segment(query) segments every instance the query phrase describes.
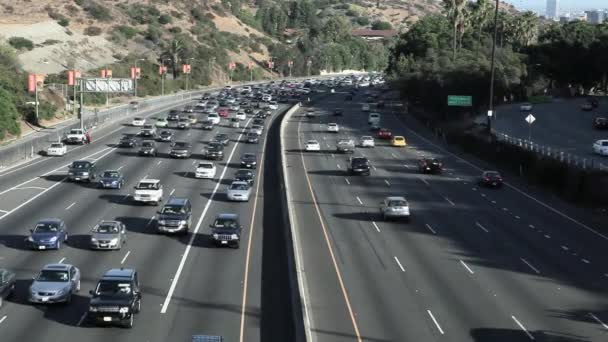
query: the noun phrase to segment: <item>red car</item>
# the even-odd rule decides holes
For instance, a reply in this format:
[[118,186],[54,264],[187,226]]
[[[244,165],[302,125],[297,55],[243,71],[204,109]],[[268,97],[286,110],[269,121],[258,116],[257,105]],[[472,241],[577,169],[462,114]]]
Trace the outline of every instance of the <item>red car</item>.
[[392,132],[386,128],[381,128],[378,132],[377,136],[379,139],[383,139],[388,140],[392,138]]
[[220,107],[217,112],[220,117],[228,117],[229,115],[229,108],[224,107]]

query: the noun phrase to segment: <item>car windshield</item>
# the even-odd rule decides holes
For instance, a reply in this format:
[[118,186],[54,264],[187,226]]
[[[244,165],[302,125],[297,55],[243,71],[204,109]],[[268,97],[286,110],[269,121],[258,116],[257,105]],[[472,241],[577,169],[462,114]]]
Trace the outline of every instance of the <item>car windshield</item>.
[[171,135],[171,132],[167,131],[162,131],[160,134],[163,136],[167,136]]
[[248,137],[253,137],[257,138],[257,134],[253,132],[249,132],[251,133],[248,133]]
[[36,225],[35,229],[35,233],[51,233],[58,232],[59,230],[59,223],[55,222],[40,222]]
[[217,218],[214,223],[214,227],[218,228],[222,228],[237,229],[238,227],[238,223],[235,219],[229,218]]
[[142,121],[145,119],[141,118],[134,118],[134,121]]
[[162,214],[185,214],[186,212],[184,207],[183,206],[165,205],[162,210]]
[[211,169],[213,168],[213,165],[208,163],[200,163],[198,166],[198,168]]
[[354,158],[352,161],[353,164],[356,165],[363,165],[368,163],[368,160],[363,158]]
[[143,142],[142,145],[142,147],[154,147],[154,144],[151,142]]
[[132,287],[130,283],[121,281],[109,280],[101,280],[98,284],[95,293],[98,295],[129,295],[132,291]]
[[114,171],[107,171],[102,174],[102,178],[119,178],[120,176],[118,172]]
[[152,190],[156,189],[155,183],[149,182],[142,182],[137,185],[136,189],[144,190],[148,190],[148,189]]
[[314,145],[318,144],[318,142],[314,140],[309,140],[307,143],[307,144]]
[[486,172],[485,176],[491,178],[496,178],[500,177],[500,174],[497,172]]
[[407,201],[403,200],[391,200],[388,202],[388,206],[391,207],[396,207],[407,206]]
[[244,183],[232,183],[230,187],[230,190],[246,190],[248,189],[248,185]]
[[253,154],[247,153],[242,156],[242,159],[247,160],[251,160],[256,158],[257,157]]
[[62,270],[42,270],[38,276],[36,280],[36,281],[43,282],[68,282],[69,280],[69,275],[68,271]]
[[61,148],[63,145],[60,143],[54,143],[49,147],[54,148]]
[[217,134],[216,137],[217,140],[220,140],[227,139],[227,135],[225,134]]
[[94,229],[94,232],[104,234],[115,234],[119,232],[119,229],[117,225],[109,223],[103,223],[99,225]]
[[132,137],[130,136],[124,136],[120,139],[123,140],[124,140],[128,141],[132,139]]
[[90,163],[86,162],[75,162],[72,164],[72,168],[77,169],[84,169],[89,167],[90,165]]
[[235,177],[240,178],[249,178],[253,176],[253,174],[251,171],[247,170],[239,170],[235,173]]
[[186,143],[180,142],[176,142],[174,145],[175,148],[188,148],[188,144]]

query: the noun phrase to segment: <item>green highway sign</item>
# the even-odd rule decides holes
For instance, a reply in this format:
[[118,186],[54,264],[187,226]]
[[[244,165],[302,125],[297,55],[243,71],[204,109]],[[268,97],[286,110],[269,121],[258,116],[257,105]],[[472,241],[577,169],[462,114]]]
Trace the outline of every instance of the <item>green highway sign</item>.
[[449,95],[448,98],[448,106],[459,106],[468,107],[472,106],[472,96],[463,96]]

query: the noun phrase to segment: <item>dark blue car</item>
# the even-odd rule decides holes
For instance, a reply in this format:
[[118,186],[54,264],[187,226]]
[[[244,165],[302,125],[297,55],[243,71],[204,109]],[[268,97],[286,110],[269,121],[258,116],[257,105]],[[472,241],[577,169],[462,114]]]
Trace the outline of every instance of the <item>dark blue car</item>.
[[66,242],[68,238],[67,228],[64,221],[60,219],[47,219],[39,221],[36,225],[35,228],[30,230],[30,235],[27,240],[32,249],[40,250],[51,249],[60,249],[62,243]]
[[125,182],[123,175],[117,170],[106,170],[99,176],[98,187],[102,188],[106,188],[121,189]]

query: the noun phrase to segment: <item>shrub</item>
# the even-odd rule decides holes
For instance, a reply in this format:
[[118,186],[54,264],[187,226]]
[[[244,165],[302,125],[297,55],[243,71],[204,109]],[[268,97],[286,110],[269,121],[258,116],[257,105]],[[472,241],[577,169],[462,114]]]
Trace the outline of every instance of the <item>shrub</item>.
[[8,41],[10,45],[14,48],[18,50],[22,50],[24,49],[31,50],[35,47],[32,41],[28,39],[21,37],[11,37]]
[[7,133],[13,135],[20,135],[20,127],[18,123],[19,113],[14,103],[13,96],[9,91],[4,89],[0,86],[0,140],[4,139]]
[[388,22],[378,20],[374,22],[373,22],[371,27],[373,31],[374,30],[390,30],[392,29],[392,25]]
[[74,0],[74,1],[78,6],[83,7],[84,1],[85,0]]
[[76,15],[79,11],[79,9],[75,6],[71,4],[68,4],[63,7],[68,11],[68,13],[71,15]]
[[172,27],[169,29],[169,33],[170,32],[174,34],[177,34],[182,32],[182,29],[179,27]]
[[162,14],[158,19],[158,22],[162,25],[168,24],[172,22],[172,17],[166,14]]
[[97,36],[101,34],[102,33],[102,29],[99,27],[94,26],[90,26],[86,28],[85,27],[84,33],[85,35],[92,36]]
[[104,6],[92,1],[86,6],[85,10],[89,13],[89,15],[92,17],[100,21],[111,21],[113,18],[108,8],[104,7]]
[[49,39],[45,40],[42,44],[44,46],[53,45],[61,42],[61,41],[53,39]]
[[170,13],[171,13],[171,16],[176,17],[174,18],[181,19],[183,16],[184,15],[180,12],[172,10]]
[[150,41],[154,43],[156,43],[160,42],[162,35],[161,29],[158,26],[154,25],[148,25],[148,28],[145,34],[145,38]]
[[115,26],[113,29],[114,32],[118,32],[119,33],[127,39],[132,39],[138,32],[136,29],[130,26],[121,25],[119,26]]
[[369,25],[370,22],[368,17],[359,17],[355,19],[355,21],[358,25],[365,26]]
[[348,9],[350,10],[347,10],[345,14],[348,16],[353,17],[357,17],[359,15],[358,12],[352,9]]
[[58,24],[64,27],[70,26],[69,25],[69,19],[68,19],[64,17],[58,20]]

